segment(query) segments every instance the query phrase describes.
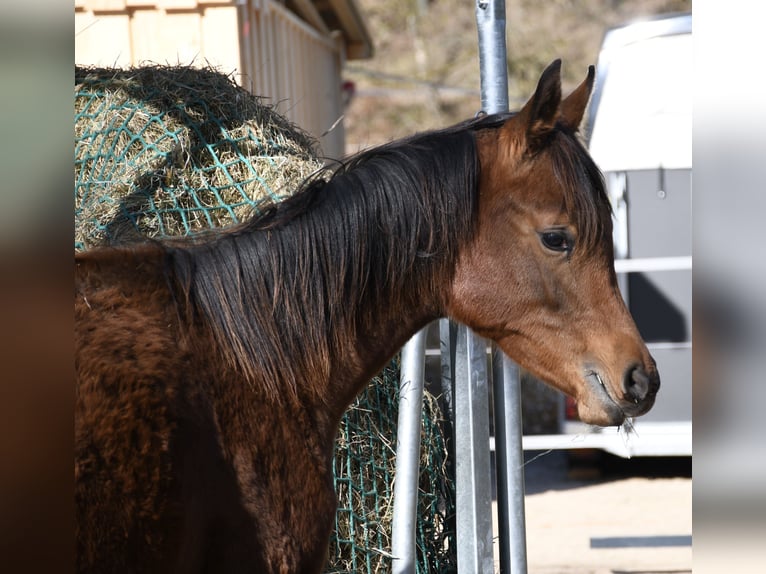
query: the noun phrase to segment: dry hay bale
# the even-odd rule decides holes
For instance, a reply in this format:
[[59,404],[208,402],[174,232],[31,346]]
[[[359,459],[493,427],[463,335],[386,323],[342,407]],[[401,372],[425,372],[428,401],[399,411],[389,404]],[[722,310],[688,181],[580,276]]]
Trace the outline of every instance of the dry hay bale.
[[321,168],[313,138],[292,124],[262,100],[236,85],[231,78],[211,68],[154,65],[125,69],[85,67],[75,68],[75,197],[76,245],[80,248],[126,239],[138,229],[141,235],[151,237],[181,235],[242,220],[263,200],[273,201],[291,193],[303,180]]
[[[335,486],[338,500],[335,528],[330,546],[330,566],[324,573],[357,572],[384,573],[392,570],[391,537],[397,441],[399,364],[393,360],[358,397],[344,415],[336,440],[334,467],[336,478]],[[419,472],[419,484],[416,538],[419,570],[435,572],[454,571],[456,563],[454,541],[455,531],[454,522],[455,502],[454,483],[450,481],[447,465],[448,452],[444,435],[443,412],[436,397],[425,389],[424,393]]]

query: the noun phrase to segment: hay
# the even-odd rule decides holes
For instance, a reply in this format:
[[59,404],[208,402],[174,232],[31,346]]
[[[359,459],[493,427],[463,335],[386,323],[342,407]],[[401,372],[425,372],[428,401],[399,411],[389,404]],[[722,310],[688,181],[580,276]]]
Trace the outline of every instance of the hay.
[[[392,570],[391,535],[396,457],[396,437],[398,418],[398,399],[399,365],[394,360],[371,383],[344,414],[336,442],[334,467],[339,508],[330,547],[330,567],[324,573],[353,572],[384,573]],[[446,467],[448,456],[443,430],[442,410],[436,397],[425,389],[423,399],[417,525],[417,568],[419,572],[452,572],[456,563],[454,536],[454,483],[450,482]]]
[[137,230],[145,237],[178,236],[243,220],[263,201],[274,201],[293,192],[302,181],[322,167],[312,137],[289,122],[263,101],[235,84],[231,78],[211,68],[154,65],[127,69],[75,67],[75,187],[76,247],[83,248],[128,238]]

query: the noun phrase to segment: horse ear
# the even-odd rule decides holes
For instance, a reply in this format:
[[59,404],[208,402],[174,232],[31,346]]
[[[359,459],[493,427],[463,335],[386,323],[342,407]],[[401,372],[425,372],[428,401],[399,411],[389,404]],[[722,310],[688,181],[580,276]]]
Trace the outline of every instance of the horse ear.
[[561,102],[561,122],[572,130],[577,131],[581,123],[593,89],[595,74],[595,68],[591,65],[588,69],[588,74],[585,80],[566,98]]
[[560,78],[561,60],[557,59],[548,66],[542,74],[535,92],[531,99],[526,103],[519,113],[519,118],[523,127],[524,125],[527,146],[531,149],[538,148],[544,138],[553,128],[558,118],[561,101],[561,83]]

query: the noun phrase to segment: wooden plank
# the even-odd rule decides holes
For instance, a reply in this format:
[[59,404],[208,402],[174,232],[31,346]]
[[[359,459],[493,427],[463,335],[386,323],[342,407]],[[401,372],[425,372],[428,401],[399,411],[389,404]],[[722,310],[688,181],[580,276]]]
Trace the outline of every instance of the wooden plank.
[[321,45],[317,45],[314,38],[311,38],[311,52],[310,83],[312,95],[310,99],[310,108],[311,118],[306,127],[319,139],[322,133],[320,128],[322,115],[321,96],[322,68],[321,63]]
[[123,11],[126,7],[126,0],[80,0],[84,5],[85,9],[96,12],[102,12],[106,11],[113,12]]
[[185,10],[196,9],[198,6],[198,0],[157,0],[157,7],[162,9],[169,10]]
[[278,71],[280,75],[281,84],[280,89],[280,99],[284,101],[283,108],[287,117],[290,121],[295,122],[295,99],[292,90],[292,84],[291,79],[294,72],[289,56],[289,45],[292,40],[292,32],[289,22],[279,18],[278,23],[278,33],[277,38],[279,42],[279,60]]
[[163,43],[162,36],[165,32],[163,24],[164,12],[157,10],[138,10],[132,15],[130,33],[131,31],[132,63],[137,64],[146,61],[162,62],[165,55],[161,53]]
[[248,70],[243,69],[243,63],[240,54],[240,35],[237,8],[233,6],[222,6],[203,9],[201,21],[201,55],[213,65],[220,67],[223,73],[229,73],[235,70],[241,73],[248,74]]
[[259,73],[262,81],[259,91],[259,95],[266,97],[271,97],[274,89],[272,78],[270,57],[272,53],[269,40],[269,16],[264,10],[259,13],[258,38],[258,46],[259,50],[254,60],[259,69]]
[[347,0],[328,0],[339,21],[340,21],[347,48],[346,47],[348,57],[352,59],[360,59],[367,58],[372,56],[372,43],[367,30],[355,4]]
[[300,28],[307,34],[314,38],[319,42],[325,44],[330,50],[336,50],[337,48],[330,36],[324,35],[318,31],[301,19],[295,14],[280,4],[269,3],[269,11],[275,14],[279,14],[279,16],[290,21]]
[[274,105],[278,102],[279,94],[279,89],[277,69],[278,57],[275,35],[274,17],[270,9],[264,11],[264,32],[266,42],[265,46],[264,59],[268,76],[269,94],[264,94],[274,99],[273,100]]
[[257,95],[261,94],[265,81],[259,59],[260,49],[260,12],[256,10],[250,11],[250,27],[251,31],[250,54],[250,68],[249,73],[253,82],[253,93]]
[[162,10],[136,10],[133,15],[131,23],[131,35],[133,50],[132,61],[136,64],[146,61],[161,63],[188,65],[194,62],[198,65],[204,65],[204,56],[201,52],[201,29],[200,14],[195,12],[167,14]]
[[319,32],[324,35],[328,35],[330,32],[312,0],[294,0],[295,9],[305,21],[315,28]]
[[75,12],[75,63],[81,65],[116,66],[124,67],[131,65],[130,30],[130,23],[128,14],[101,14],[97,16],[89,12]]
[[310,96],[307,92],[304,78],[306,63],[303,46],[305,42],[305,35],[301,34],[297,34],[293,42],[292,52],[292,56],[294,60],[294,71],[293,71],[296,95],[299,101],[296,111],[296,116],[298,124],[302,127],[306,125],[307,120],[306,107],[306,99]]

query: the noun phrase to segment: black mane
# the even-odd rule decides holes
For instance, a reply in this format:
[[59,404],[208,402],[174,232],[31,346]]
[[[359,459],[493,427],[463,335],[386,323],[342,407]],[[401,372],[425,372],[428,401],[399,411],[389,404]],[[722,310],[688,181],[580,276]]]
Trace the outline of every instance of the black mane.
[[[382,304],[403,309],[414,302],[432,299],[441,287],[436,283],[449,281],[460,249],[471,237],[475,226],[480,168],[475,135],[477,130],[500,127],[513,114],[499,114],[475,119],[443,130],[423,133],[366,151],[308,182],[296,193],[247,222],[197,243],[170,247],[171,275],[186,312],[201,316],[231,364],[253,381],[260,379],[270,397],[297,396],[296,372],[329,373],[331,361],[360,328],[370,328],[376,320],[375,311]],[[589,251],[611,231],[611,213],[600,172],[575,134],[558,125],[543,153],[550,154],[556,176],[562,185],[566,206],[580,232],[578,247]]]
[[390,308],[421,297],[415,286],[435,292],[439,287],[421,279],[438,276],[447,280],[461,246],[472,236],[476,214],[479,167],[474,131],[503,125],[508,115],[482,117],[444,130],[424,133],[361,153],[339,166],[328,179],[316,178],[292,196],[231,231],[196,245],[171,248],[172,274],[188,312],[199,313],[211,327],[224,354],[252,380],[261,379],[271,397],[297,395],[295,372],[329,373],[330,359],[358,328],[375,321],[374,311],[384,299]]

